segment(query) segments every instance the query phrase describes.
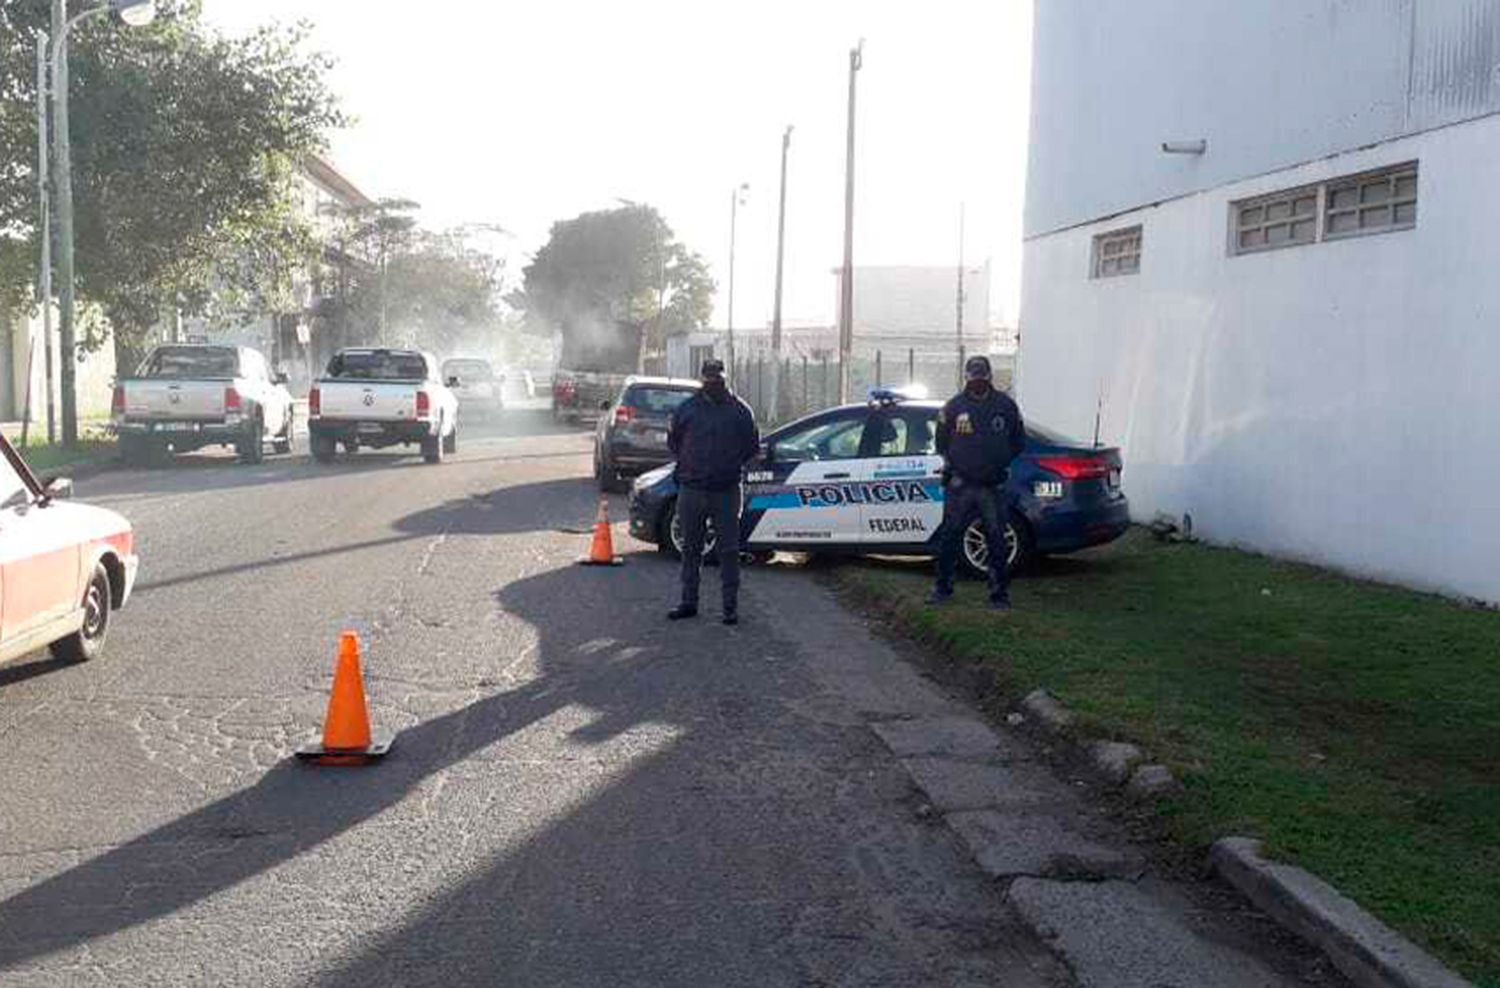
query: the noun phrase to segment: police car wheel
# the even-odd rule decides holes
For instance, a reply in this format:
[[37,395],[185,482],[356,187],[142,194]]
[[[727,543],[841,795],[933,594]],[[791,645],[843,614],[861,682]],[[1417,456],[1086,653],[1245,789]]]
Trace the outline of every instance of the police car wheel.
[[[975,577],[987,576],[988,548],[982,525],[977,519],[965,531],[962,539],[960,556],[966,574]],[[1014,574],[1023,570],[1029,562],[1032,553],[1028,532],[1024,524],[1013,515],[1007,521],[1005,528],[1008,573]]]
[[[677,511],[677,503],[675,498],[665,509],[662,525],[663,535],[659,545],[677,557],[681,558],[684,534]],[[711,520],[704,535],[703,557],[713,558],[716,542],[716,534]]]

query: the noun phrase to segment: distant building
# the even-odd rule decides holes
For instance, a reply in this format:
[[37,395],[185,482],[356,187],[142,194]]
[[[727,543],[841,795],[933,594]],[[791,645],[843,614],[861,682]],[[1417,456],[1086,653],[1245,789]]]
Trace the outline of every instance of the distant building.
[[1500,523],[1492,493],[1500,484],[1500,395],[1493,369],[1500,365],[1500,233],[1494,175],[1500,155],[1500,0],[1353,2],[1345,0],[1198,0],[1126,4],[1051,0],[1036,6],[1032,127],[1025,225],[1020,392],[1028,416],[1077,435],[1090,436],[1101,399],[1103,441],[1124,446],[1126,488],[1140,517],[1189,514],[1202,536],[1412,584],[1500,601]]

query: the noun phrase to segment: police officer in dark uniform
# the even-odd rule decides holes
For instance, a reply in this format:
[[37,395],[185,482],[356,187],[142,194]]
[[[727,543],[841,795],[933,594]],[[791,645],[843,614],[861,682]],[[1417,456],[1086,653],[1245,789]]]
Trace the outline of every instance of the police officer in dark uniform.
[[724,625],[738,624],[739,554],[739,523],[741,511],[741,481],[743,466],[759,453],[759,435],[752,410],[727,388],[722,360],[708,359],[701,367],[702,390],[676,408],[671,417],[667,446],[676,457],[675,475],[679,488],[676,509],[683,528],[683,544],[680,603],[667,614],[672,621],[695,617],[698,611],[701,568],[707,520],[713,520],[722,586],[722,618]]
[[940,413],[935,437],[937,452],[944,457],[944,513],[938,536],[937,581],[928,603],[942,604],[952,600],[956,567],[963,533],[976,516],[983,521],[988,547],[989,596],[993,610],[1010,611],[1006,544],[1004,531],[1010,510],[1005,486],[1011,461],[1025,448],[1025,428],[1019,408],[1009,396],[994,387],[989,359],[979,354],[965,361],[966,388],[946,403]]

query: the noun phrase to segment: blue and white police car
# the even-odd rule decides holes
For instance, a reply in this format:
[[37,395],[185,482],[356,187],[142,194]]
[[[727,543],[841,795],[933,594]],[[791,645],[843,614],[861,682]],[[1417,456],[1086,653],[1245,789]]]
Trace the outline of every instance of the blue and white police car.
[[[867,404],[853,404],[817,412],[767,434],[760,455],[746,467],[741,531],[744,551],[765,557],[778,550],[832,554],[933,555],[943,508],[942,460],[935,450],[936,421],[942,402],[909,399],[896,390],[875,390]],[[1012,466],[1007,486],[1010,503],[1005,550],[1010,570],[1021,571],[1038,555],[1067,553],[1116,540],[1129,526],[1129,504],[1121,488],[1122,461],[1118,448],[1090,448],[1028,421],[1026,449]],[[671,463],[637,477],[630,496],[630,534],[669,553],[681,552],[682,536],[676,513],[677,488]],[[977,520],[964,532],[961,557],[965,569],[976,575],[984,573],[990,548]]]

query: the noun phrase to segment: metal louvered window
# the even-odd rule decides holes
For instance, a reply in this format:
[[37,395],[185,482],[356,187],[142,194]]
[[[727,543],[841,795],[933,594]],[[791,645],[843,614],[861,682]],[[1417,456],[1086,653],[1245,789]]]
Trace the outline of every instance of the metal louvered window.
[[1103,278],[1139,273],[1142,248],[1142,226],[1137,226],[1098,235],[1094,238],[1091,278]]
[[1240,253],[1316,242],[1317,237],[1319,188],[1314,186],[1280,193],[1235,204],[1235,250]]
[[1243,254],[1369,234],[1409,229],[1417,225],[1418,167],[1414,161],[1376,171],[1338,178],[1319,184],[1292,189],[1231,203],[1230,230],[1230,253]]
[[1328,183],[1326,188],[1325,235],[1327,239],[1415,227],[1417,211],[1417,169],[1415,164]]

